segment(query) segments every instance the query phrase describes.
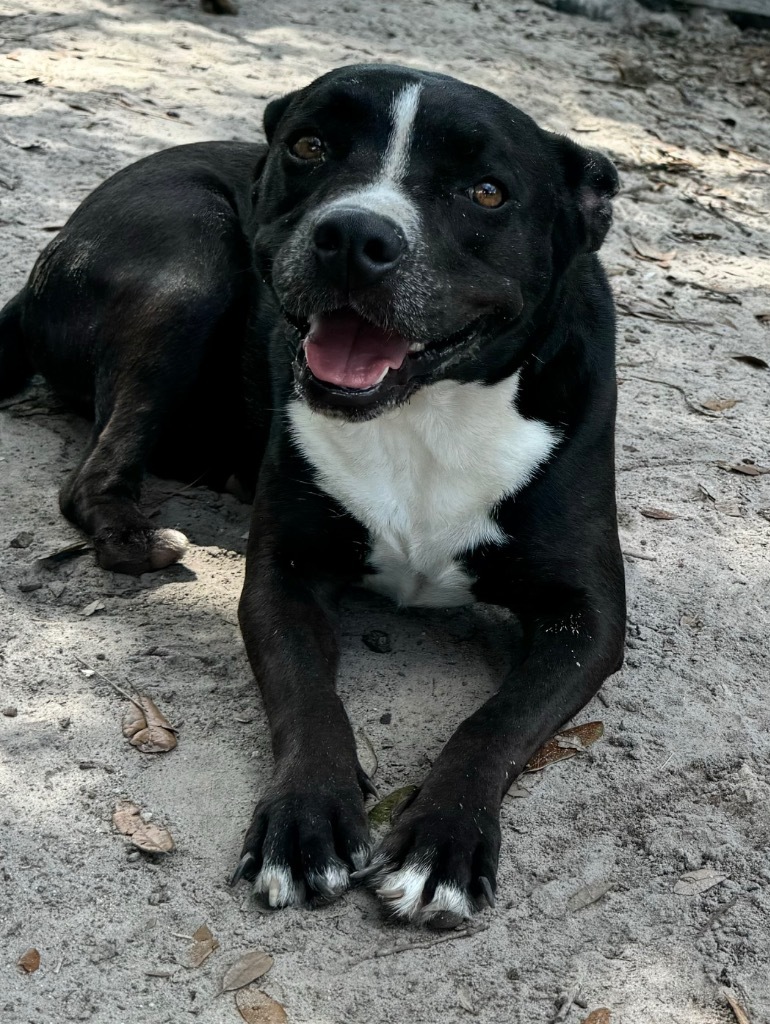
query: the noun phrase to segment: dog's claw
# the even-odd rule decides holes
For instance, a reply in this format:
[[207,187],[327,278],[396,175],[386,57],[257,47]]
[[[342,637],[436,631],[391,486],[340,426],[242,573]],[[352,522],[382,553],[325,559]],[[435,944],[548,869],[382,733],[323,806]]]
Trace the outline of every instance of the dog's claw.
[[244,877],[252,862],[255,862],[255,858],[253,852],[248,852],[243,855],[231,877],[229,884],[232,888],[234,886]]
[[405,888],[396,888],[394,889],[376,889],[375,892],[381,898],[387,900],[397,900],[403,898],[405,894]]
[[494,909],[496,905],[496,899],[490,882],[486,876],[480,876],[479,881],[484,894],[484,896],[491,909]]
[[367,794],[379,800],[379,792],[374,784],[367,774],[363,772],[361,772],[359,779],[362,790]]

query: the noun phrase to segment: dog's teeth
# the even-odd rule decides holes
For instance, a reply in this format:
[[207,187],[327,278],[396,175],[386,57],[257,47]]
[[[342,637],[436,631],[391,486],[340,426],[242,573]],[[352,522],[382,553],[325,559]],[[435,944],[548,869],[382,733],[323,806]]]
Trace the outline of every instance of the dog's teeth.
[[408,351],[410,353],[417,353],[421,352],[426,348],[424,343],[415,342],[410,345]]

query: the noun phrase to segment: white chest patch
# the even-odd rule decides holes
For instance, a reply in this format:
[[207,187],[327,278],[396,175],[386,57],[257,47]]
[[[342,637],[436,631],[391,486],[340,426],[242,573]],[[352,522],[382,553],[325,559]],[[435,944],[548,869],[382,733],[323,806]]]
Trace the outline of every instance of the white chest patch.
[[514,406],[518,374],[495,385],[443,381],[419,390],[406,405],[362,424],[333,419],[311,411],[304,402],[292,401],[289,410],[293,439],[315,470],[317,483],[368,529],[370,537],[369,565],[375,572],[364,580],[366,585],[386,594],[402,605],[445,607],[472,602],[471,578],[457,558],[480,545],[504,543],[505,536],[490,514],[502,499],[513,495],[529,481],[538,466],[547,459],[558,440],[558,432],[541,421],[524,419]]

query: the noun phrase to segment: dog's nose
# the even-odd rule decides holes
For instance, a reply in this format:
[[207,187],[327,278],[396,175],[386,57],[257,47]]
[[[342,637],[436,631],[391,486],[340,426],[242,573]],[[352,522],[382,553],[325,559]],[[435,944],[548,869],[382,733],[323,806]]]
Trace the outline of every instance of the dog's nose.
[[354,290],[375,284],[397,265],[406,248],[405,238],[394,223],[385,217],[362,210],[342,209],[330,213],[316,226],[313,242],[318,265],[330,284],[345,290]]

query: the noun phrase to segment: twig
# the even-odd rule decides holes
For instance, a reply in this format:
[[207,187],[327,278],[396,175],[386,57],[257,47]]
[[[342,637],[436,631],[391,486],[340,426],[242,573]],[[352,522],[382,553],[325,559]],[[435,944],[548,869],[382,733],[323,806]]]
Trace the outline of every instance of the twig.
[[551,1024],[560,1024],[565,1021],[580,992],[580,985],[576,983],[569,991],[564,993],[563,999],[555,1016],[551,1020]]
[[680,393],[689,409],[697,414],[712,417],[718,417],[719,414],[700,407],[690,399],[683,387],[668,381],[643,376],[629,375],[624,375],[623,380],[634,380],[647,382],[657,384],[668,387]]
[[749,1017],[742,1005],[739,1003],[728,989],[723,987],[722,992],[732,1010],[738,1024],[751,1024]]
[[641,308],[633,307],[621,301],[617,301],[616,304],[618,309],[629,316],[644,319],[652,319],[676,325],[708,327],[714,326],[714,321],[703,321],[694,319],[674,317],[670,315],[664,310],[658,310],[647,308]]
[[86,669],[92,672],[115,690],[119,694],[133,703],[141,711],[143,715],[147,713],[145,709],[140,702],[98,670],[94,669],[84,661],[76,655],[74,655],[76,661]]
[[700,938],[704,936],[724,914],[736,904],[738,900],[738,896],[737,895],[718,908],[711,914],[709,918],[699,931],[698,936]]
[[475,928],[471,927],[439,936],[431,940],[419,943],[403,943],[387,949],[379,949],[370,954],[363,956],[351,966],[368,961],[413,950],[429,948],[441,943],[475,936],[487,930],[489,926]]

